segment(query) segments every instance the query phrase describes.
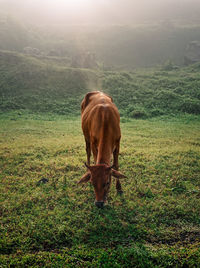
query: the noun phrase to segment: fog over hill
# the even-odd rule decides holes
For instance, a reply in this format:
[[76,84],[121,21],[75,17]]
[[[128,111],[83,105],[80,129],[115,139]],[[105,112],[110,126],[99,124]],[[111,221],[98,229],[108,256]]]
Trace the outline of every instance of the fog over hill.
[[175,64],[182,65],[189,44],[194,41],[200,42],[200,0],[41,0],[0,0],[0,50],[8,50],[31,54],[36,54],[42,56],[57,56],[64,59],[74,67],[91,67],[91,64],[82,64],[89,52],[93,58],[93,62],[92,66],[100,65],[105,67],[112,68],[116,66],[121,69],[126,68],[155,66],[157,64],[162,64],[168,60],[172,60]]
[[86,24],[129,24],[138,22],[141,23],[146,21],[159,20],[170,20],[168,19],[189,21],[194,20],[199,20],[200,16],[200,0],[94,0],[56,0],[58,1],[50,0],[0,0],[0,10],[2,12],[33,23],[51,23],[55,24],[59,23]]

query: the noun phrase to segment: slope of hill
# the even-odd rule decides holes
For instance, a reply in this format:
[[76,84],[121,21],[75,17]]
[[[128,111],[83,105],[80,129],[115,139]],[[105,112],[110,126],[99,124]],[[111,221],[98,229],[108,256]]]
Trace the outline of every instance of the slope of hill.
[[187,46],[192,41],[200,41],[200,27],[198,22],[191,24],[185,22],[180,25],[178,21],[168,20],[163,20],[140,24],[131,24],[125,25],[121,24],[115,25],[71,25],[65,24],[53,25],[49,24],[45,25],[33,25],[15,19],[10,16],[6,16],[0,13],[0,49],[22,52],[30,48],[37,53],[41,55],[55,55],[61,57],[68,57],[72,60],[74,56],[76,57],[83,53],[90,52],[94,54],[98,62],[109,68],[116,65],[118,69],[131,69],[134,67],[149,67],[161,64],[170,59],[176,64],[180,65],[184,65],[184,58]]
[[79,114],[81,100],[86,92],[99,89],[105,91],[113,97],[122,115],[137,118],[142,118],[166,114],[187,113],[196,114],[200,114],[200,74],[199,76],[200,65],[198,64],[183,68],[179,68],[175,66],[170,62],[164,66],[150,69],[140,69],[129,72],[99,71],[66,67],[63,62],[51,61],[37,57],[32,57],[12,52],[0,51],[0,73],[1,77],[0,86],[0,110],[5,111],[22,109],[34,112],[48,112],[60,114]]
[[79,112],[80,102],[84,93],[88,91],[91,88],[97,87],[98,79],[97,74],[91,70],[75,69],[63,66],[55,61],[54,63],[39,59],[12,52],[0,51],[0,73],[1,77],[0,86],[0,95],[1,99],[0,104],[0,109],[4,111],[20,109],[26,109],[35,112],[54,112],[60,114],[70,114]]
[[163,64],[170,59],[176,64],[181,66],[185,62],[183,61],[186,49],[189,43],[194,40],[200,40],[200,35],[199,26],[182,26],[182,27],[171,24],[167,24],[163,23],[157,23],[150,25],[146,24],[133,26],[132,25],[126,26],[121,25],[103,28],[94,33],[94,49],[99,59],[104,62],[105,65],[112,66],[118,66],[122,69],[129,69],[135,67],[151,67],[159,64]]
[[181,113],[200,114],[200,77],[199,73],[200,67],[200,63],[183,68],[179,68],[170,63],[170,62],[161,67],[141,70],[141,69],[130,72],[108,72],[104,78],[103,85],[105,91],[112,95],[118,107],[120,107],[121,113],[126,116],[137,118],[162,115],[165,114],[174,114]]

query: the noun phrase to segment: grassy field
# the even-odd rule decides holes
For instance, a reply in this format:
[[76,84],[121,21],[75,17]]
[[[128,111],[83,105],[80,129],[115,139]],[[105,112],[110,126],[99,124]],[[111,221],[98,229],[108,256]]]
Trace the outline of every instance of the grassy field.
[[[111,188],[108,205],[103,209],[99,209],[94,206],[94,193],[91,184],[81,186],[76,184],[85,171],[84,163],[86,159],[85,146],[80,124],[80,118],[55,115],[23,114],[13,112],[0,114],[0,180],[1,204],[0,208],[1,222],[0,247],[0,267],[21,267],[25,266],[44,267],[156,267],[194,267],[200,265],[200,219],[199,215],[200,201],[199,181],[200,167],[200,123],[199,116],[191,115],[176,117],[161,117],[145,120],[140,120],[121,118],[122,137],[119,162],[121,171],[128,177],[121,182],[125,194],[121,197],[116,195],[114,183]],[[37,183],[42,179],[48,179],[46,183]]]

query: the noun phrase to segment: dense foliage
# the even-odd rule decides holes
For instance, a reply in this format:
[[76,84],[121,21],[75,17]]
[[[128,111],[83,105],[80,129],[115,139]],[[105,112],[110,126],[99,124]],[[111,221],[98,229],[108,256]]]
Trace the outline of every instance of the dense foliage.
[[200,65],[198,64],[185,68],[178,68],[169,63],[168,63],[160,68],[149,70],[137,71],[129,72],[107,73],[103,81],[103,87],[114,99],[117,105],[120,109],[122,115],[135,118],[142,118],[162,115],[165,114],[175,114],[179,113],[200,114]]
[[123,71],[109,71],[82,69],[66,67],[64,62],[48,57],[33,57],[15,53],[0,51],[0,73],[1,77],[0,86],[0,111],[23,110],[27,110],[31,112],[48,112],[60,114],[79,114],[80,108],[80,103],[85,93],[92,90],[102,90],[111,95],[120,110],[121,115],[136,118],[143,118],[167,114],[187,113],[192,114],[200,114],[200,67],[199,63],[186,67],[179,68],[168,62],[161,67],[127,72]]

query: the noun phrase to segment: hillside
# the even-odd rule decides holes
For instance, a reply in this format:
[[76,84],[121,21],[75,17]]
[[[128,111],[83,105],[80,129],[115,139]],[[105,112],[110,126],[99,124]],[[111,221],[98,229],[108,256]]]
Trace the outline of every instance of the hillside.
[[192,114],[200,114],[200,74],[199,76],[200,65],[198,64],[183,68],[178,68],[169,62],[162,67],[141,70],[141,69],[130,72],[109,72],[104,76],[103,87],[114,99],[117,105],[120,109],[122,115],[135,118],[142,118],[167,114],[187,113]]
[[97,71],[86,69],[70,68],[65,66],[65,64],[54,59],[27,56],[13,52],[0,51],[0,73],[1,77],[0,86],[0,108],[1,112],[15,110],[27,110],[31,112],[47,112],[61,114],[79,114],[80,108],[80,103],[85,93],[89,91],[99,89],[111,95],[119,108],[121,115],[136,118],[142,118],[166,114],[187,113],[196,114],[200,114],[200,77],[199,73],[200,67],[199,63],[188,67],[180,68],[176,67],[170,62],[161,67],[135,70],[131,72],[103,71]]
[[172,60],[175,64],[180,66],[184,64],[184,57],[188,46],[191,41],[200,41],[200,27],[198,22],[194,23],[185,23],[179,24],[178,21],[168,20],[163,20],[147,23],[130,24],[126,25],[122,24],[110,25],[70,25],[66,24],[52,25],[34,25],[17,20],[10,16],[5,16],[0,13],[0,49],[21,52],[27,51],[27,48],[40,55],[53,55],[62,58],[67,57],[71,60],[75,57],[88,52],[94,53],[97,61],[107,69],[115,67],[122,70],[127,69],[131,69],[137,67],[151,67],[160,64],[164,64],[168,59]]
[[0,95],[1,99],[0,104],[0,110],[4,111],[24,109],[34,112],[51,112],[61,114],[79,113],[80,102],[83,96],[89,89],[97,87],[98,79],[97,74],[90,70],[75,69],[66,67],[54,60],[54,62],[38,58],[35,58],[12,52],[0,51],[0,73],[1,77],[0,86]]
[[159,64],[163,64],[170,59],[176,64],[180,66],[184,64],[184,57],[186,49],[189,43],[194,40],[200,40],[200,27],[197,25],[193,26],[185,25],[180,27],[170,22],[162,21],[163,22],[147,25],[149,24],[133,25],[120,25],[100,29],[93,34],[94,42],[94,50],[97,55],[99,60],[103,62],[107,66],[117,66],[121,69],[130,69],[134,67],[151,67]]

